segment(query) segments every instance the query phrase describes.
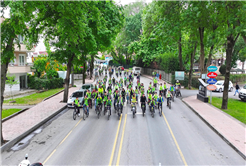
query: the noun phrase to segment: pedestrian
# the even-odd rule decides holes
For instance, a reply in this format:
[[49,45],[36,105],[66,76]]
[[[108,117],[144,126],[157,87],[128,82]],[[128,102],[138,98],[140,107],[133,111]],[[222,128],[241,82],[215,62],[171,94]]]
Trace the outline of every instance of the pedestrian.
[[159,82],[159,72],[157,72],[156,74],[156,78]]
[[236,83],[236,88],[234,96],[236,95],[237,92],[239,95],[239,91],[238,91],[240,88],[237,82]]

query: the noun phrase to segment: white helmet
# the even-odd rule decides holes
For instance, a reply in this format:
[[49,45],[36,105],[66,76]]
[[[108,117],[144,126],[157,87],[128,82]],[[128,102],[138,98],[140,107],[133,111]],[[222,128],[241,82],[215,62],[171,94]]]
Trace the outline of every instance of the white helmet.
[[179,82],[179,80],[176,81]]

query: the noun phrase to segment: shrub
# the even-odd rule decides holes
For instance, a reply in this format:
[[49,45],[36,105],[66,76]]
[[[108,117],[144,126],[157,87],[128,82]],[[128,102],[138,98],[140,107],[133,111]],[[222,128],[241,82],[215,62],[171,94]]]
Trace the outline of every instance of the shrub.
[[63,87],[63,79],[61,78],[45,79],[41,79],[36,77],[30,76],[28,76],[28,84],[30,88],[39,90],[44,88],[45,89],[52,89],[59,88]]
[[158,66],[160,66],[161,70],[163,70],[167,73],[171,73],[175,71],[178,71],[179,69],[179,61],[178,56],[173,53],[169,52],[170,53],[165,53],[158,56],[156,59]]
[[246,81],[246,74],[230,74],[230,81],[235,82],[233,83],[238,82],[242,82]]
[[226,65],[222,65],[219,69],[219,72],[223,75],[225,75],[226,71]]

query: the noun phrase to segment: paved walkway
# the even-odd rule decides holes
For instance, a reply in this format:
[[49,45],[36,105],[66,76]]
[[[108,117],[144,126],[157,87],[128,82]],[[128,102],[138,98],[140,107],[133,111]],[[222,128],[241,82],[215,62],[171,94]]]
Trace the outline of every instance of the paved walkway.
[[[42,121],[66,105],[66,103],[61,103],[60,101],[62,100],[63,96],[63,92],[49,99],[34,106],[20,114],[2,123],[3,138],[6,140],[11,140],[17,137]],[[73,87],[69,89],[69,96],[76,90],[80,89],[79,85],[78,87]],[[90,80],[87,80],[86,78],[86,83],[92,83],[94,79]]]
[[238,150],[243,154],[246,155],[246,125],[215,107],[196,99],[196,96],[189,96],[191,97],[184,98],[183,101],[189,105],[193,110],[213,128],[224,138],[228,141]]

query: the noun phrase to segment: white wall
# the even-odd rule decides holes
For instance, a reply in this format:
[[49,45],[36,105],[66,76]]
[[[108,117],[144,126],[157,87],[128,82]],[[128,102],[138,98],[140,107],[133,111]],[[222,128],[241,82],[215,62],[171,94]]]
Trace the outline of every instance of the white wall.
[[[66,77],[67,71],[58,71],[58,73],[59,77],[65,79]],[[71,84],[72,80],[72,77],[70,73],[70,80],[69,84]]]
[[[8,74],[11,76],[15,75],[15,81],[21,82],[20,81],[19,79],[20,77],[21,76],[25,75],[26,77],[26,86],[27,84],[27,74],[25,74],[17,73],[19,74],[15,73],[17,74]],[[12,90],[13,91],[20,91],[20,83],[16,85],[13,85]],[[10,92],[11,91],[9,86],[6,84],[5,85],[5,92]]]

